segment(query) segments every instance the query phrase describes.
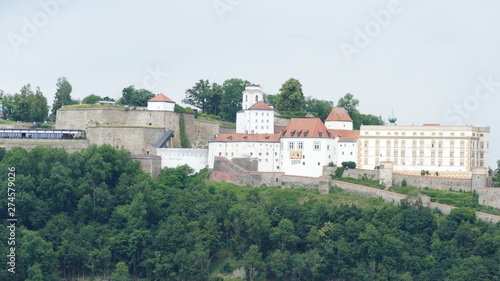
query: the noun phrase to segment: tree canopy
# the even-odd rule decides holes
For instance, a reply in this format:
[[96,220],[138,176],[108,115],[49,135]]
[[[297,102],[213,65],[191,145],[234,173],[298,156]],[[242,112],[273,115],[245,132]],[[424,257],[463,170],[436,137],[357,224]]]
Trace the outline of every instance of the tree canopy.
[[30,122],[42,122],[47,118],[49,109],[48,110],[47,100],[41,91],[39,87],[36,87],[35,92],[31,89],[31,85],[27,84],[22,87],[19,93],[12,95],[3,95],[2,104],[2,111],[4,118],[17,121]]
[[385,124],[381,116],[377,116],[370,114],[363,114],[358,111],[357,108],[359,104],[359,100],[354,98],[353,94],[348,93],[343,96],[339,100],[337,104],[338,107],[344,107],[349,114],[353,122],[353,130],[359,130],[362,125],[383,125]]
[[156,96],[154,94],[148,90],[144,89],[137,89],[132,85],[127,87],[122,90],[122,96],[119,100],[118,103],[126,105],[143,107],[147,106],[147,101],[152,98]]
[[[82,104],[95,104],[96,102],[104,100],[103,98],[94,94],[91,94],[82,99]],[[108,98],[109,100],[109,97]]]
[[305,100],[304,95],[302,91],[302,86],[299,81],[293,78],[290,78],[283,84],[278,95],[276,99],[276,109],[279,111],[305,111]]
[[[156,181],[143,172],[139,163],[133,161],[129,152],[104,145],[69,154],[65,150],[46,147],[36,147],[29,151],[17,147],[7,151],[0,147],[0,170],[7,171],[7,167],[16,167],[15,196],[17,225],[16,232],[16,254],[19,258],[14,276],[6,270],[0,271],[0,280],[74,280],[80,278],[95,279],[102,276],[110,276],[116,280],[210,280],[220,273],[229,274],[242,265],[248,280],[499,280],[500,224],[491,224],[475,219],[474,212],[467,208],[456,208],[448,217],[412,201],[404,201],[399,205],[392,205],[381,200],[356,197],[332,187],[331,194],[321,195],[310,189],[283,189],[272,187],[247,188],[220,182],[206,181],[207,170],[196,173],[188,166],[163,169]],[[7,187],[8,175],[0,172],[0,184]],[[1,237],[9,237],[9,229],[3,226],[0,230]],[[9,255],[8,247],[0,247],[0,255]],[[8,197],[2,196],[0,204],[7,207]],[[7,220],[6,208],[0,214],[0,219]]]
[[222,119],[231,122],[236,122],[236,113],[242,109],[242,94],[245,89],[245,86],[251,82],[240,79],[234,78],[224,81],[222,88],[222,96],[220,106],[220,115]]
[[65,77],[61,77],[57,79],[57,83],[56,84],[57,88],[52,108],[52,115],[56,115],[57,110],[63,106],[67,105],[71,105],[75,103],[71,97],[72,87],[71,85]]

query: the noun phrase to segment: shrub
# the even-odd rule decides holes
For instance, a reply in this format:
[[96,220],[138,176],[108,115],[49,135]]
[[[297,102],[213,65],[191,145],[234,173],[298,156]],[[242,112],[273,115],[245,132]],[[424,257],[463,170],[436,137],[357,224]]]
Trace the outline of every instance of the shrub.
[[345,161],[347,162],[342,162],[343,169],[344,168],[355,169],[356,167],[356,163],[352,161]]
[[402,188],[403,187],[406,187],[407,186],[407,182],[406,179],[403,179],[401,183]]
[[334,161],[333,163],[332,161],[328,163],[328,166],[333,167],[335,166]]

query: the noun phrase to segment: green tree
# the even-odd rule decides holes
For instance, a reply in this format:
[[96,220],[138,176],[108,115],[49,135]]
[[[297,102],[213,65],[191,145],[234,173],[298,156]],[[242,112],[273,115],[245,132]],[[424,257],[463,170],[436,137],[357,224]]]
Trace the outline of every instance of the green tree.
[[126,105],[143,107],[147,106],[147,101],[152,98],[156,96],[154,94],[148,90],[144,89],[136,89],[133,85],[128,87],[127,87],[122,90],[122,96],[118,102],[118,103]]
[[82,99],[82,104],[94,104],[99,101],[103,100],[103,98],[94,94],[91,94]]
[[355,112],[358,112],[357,109],[356,109],[359,104],[359,100],[355,99],[354,98],[352,94],[348,93],[346,94],[338,100],[337,105],[339,107],[344,107],[352,119]]
[[316,113],[319,119],[320,118],[323,122],[327,118],[334,105],[333,101],[320,100],[313,98],[309,95],[305,100],[305,109],[307,112]]
[[56,115],[57,110],[63,106],[68,105],[74,104],[74,102],[72,98],[71,97],[72,87],[65,77],[61,77],[57,79],[57,85],[56,83],[57,89],[55,95],[55,97],[52,108],[52,115]]
[[268,94],[264,94],[264,102],[270,106],[275,107],[276,107],[276,102],[278,95],[276,94],[277,95]]
[[45,96],[44,97],[42,92],[41,92],[39,87],[37,87],[35,94],[29,97],[30,111],[30,121],[41,122],[43,121],[47,118],[49,109],[48,108],[47,100]]
[[259,252],[259,247],[256,245],[251,245],[244,259],[246,276],[247,276],[247,280],[253,280],[254,278],[258,273],[261,269],[262,265],[262,254],[263,253]]
[[36,263],[28,269],[28,279],[25,280],[28,281],[42,281],[46,279],[43,276],[42,269],[41,271],[40,264]]
[[298,243],[299,239],[295,234],[295,228],[293,222],[288,219],[285,218],[280,221],[277,227],[273,227],[271,230],[270,236],[271,240],[278,241],[280,246],[280,249],[283,251],[289,244],[293,244]]
[[116,268],[111,277],[113,281],[127,281],[132,280],[130,276],[128,267],[127,266],[124,262],[119,262],[116,264]]
[[4,94],[2,100],[2,110],[3,118],[6,119],[14,119],[12,118],[13,116],[12,115],[14,111],[14,96],[9,94]]
[[223,93],[223,87],[215,83],[210,84],[209,79],[205,80],[200,80],[191,88],[186,90],[186,98],[182,100],[183,103],[188,104],[201,109],[203,113],[217,115],[219,112],[219,107],[220,103]]
[[276,109],[279,111],[305,111],[305,100],[304,95],[302,91],[302,86],[299,81],[293,78],[291,78],[285,82],[280,89],[280,92],[276,100]]
[[48,111],[47,99],[43,95],[38,86],[36,89],[36,93],[32,90],[29,83],[21,88],[20,93],[16,93],[11,99],[7,96],[3,99],[7,102],[4,108],[4,114],[11,115],[14,120],[29,122],[35,121],[36,122],[42,122],[47,117]]
[[241,110],[242,94],[245,89],[245,86],[251,82],[241,79],[234,78],[224,81],[222,86],[223,94],[221,99],[220,108],[220,115],[224,121],[235,122],[236,120],[236,113]]

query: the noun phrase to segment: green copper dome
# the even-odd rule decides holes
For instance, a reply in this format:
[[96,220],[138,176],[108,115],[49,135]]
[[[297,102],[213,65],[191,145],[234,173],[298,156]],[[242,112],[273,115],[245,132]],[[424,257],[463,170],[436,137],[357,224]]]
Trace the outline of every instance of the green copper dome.
[[397,121],[397,117],[394,115],[393,110],[391,114],[388,118],[388,122],[389,120],[390,124],[388,124],[393,126],[397,124],[394,123]]

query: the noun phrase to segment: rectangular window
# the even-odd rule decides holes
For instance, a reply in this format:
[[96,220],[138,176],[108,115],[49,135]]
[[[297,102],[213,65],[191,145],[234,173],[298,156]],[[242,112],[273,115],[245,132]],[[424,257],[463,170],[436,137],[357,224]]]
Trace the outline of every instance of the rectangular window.
[[314,144],[314,150],[320,150],[321,149],[320,142],[319,141],[315,141]]
[[291,140],[288,144],[289,150],[294,150],[294,142],[292,141]]
[[300,141],[298,143],[298,150],[303,150],[303,143],[304,142]]

